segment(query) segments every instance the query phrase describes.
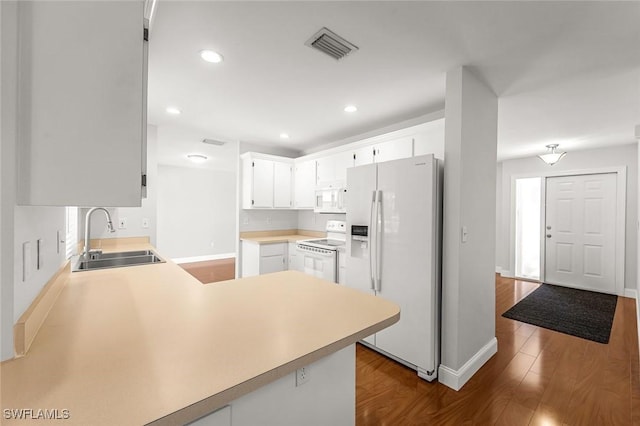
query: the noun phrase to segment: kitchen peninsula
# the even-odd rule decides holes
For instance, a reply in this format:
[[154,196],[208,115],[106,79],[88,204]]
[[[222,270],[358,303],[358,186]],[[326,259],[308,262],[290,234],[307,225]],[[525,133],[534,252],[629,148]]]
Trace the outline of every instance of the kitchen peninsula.
[[[187,424],[219,409],[228,411],[223,424],[246,425],[259,420],[261,424],[315,424],[322,421],[320,416],[334,416],[334,424],[353,424],[355,420],[355,342],[397,322],[400,314],[396,304],[294,271],[287,271],[207,285],[203,285],[172,262],[158,264],[81,272],[69,274],[66,283],[26,355],[1,363],[3,424],[28,424],[29,420],[16,420],[9,410],[32,409],[67,411],[68,419],[55,422],[67,425],[96,425]],[[295,370],[306,367],[302,379]]]

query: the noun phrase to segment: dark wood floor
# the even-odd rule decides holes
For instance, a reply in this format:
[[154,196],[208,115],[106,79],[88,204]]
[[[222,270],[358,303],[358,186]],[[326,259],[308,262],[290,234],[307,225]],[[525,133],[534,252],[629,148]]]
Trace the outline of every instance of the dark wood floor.
[[414,371],[392,361],[361,345],[357,345],[356,396],[356,422],[357,426],[374,425],[582,425],[640,425],[640,373],[634,299],[619,298],[609,345],[604,345],[501,317],[501,314],[537,287],[535,283],[496,278],[496,334],[498,341],[498,351],[460,391],[456,392],[438,383],[429,383],[418,378]]
[[235,278],[235,258],[224,259],[180,264],[181,267],[204,284],[233,279]]

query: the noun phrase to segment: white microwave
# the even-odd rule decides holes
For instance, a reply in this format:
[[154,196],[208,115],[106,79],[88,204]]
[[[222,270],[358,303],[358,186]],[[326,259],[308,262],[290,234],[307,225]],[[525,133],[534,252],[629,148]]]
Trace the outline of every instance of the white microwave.
[[346,188],[341,187],[337,188],[322,188],[316,189],[315,193],[314,212],[321,213],[346,213]]

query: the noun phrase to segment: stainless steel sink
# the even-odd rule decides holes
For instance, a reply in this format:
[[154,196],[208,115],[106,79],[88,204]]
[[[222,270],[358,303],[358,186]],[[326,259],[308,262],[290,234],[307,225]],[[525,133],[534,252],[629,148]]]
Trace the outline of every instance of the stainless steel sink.
[[92,259],[86,261],[81,255],[72,266],[72,272],[86,271],[90,270],[141,265],[166,262],[154,252],[150,250],[140,250],[138,251],[108,253],[100,253],[92,254]]

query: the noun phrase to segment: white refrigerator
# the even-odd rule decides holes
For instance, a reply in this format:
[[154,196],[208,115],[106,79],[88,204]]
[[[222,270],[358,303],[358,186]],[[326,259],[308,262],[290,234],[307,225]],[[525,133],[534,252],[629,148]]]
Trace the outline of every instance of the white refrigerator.
[[401,307],[400,322],[365,339],[364,344],[416,370],[419,376],[430,381],[436,378],[439,363],[440,273],[442,191],[440,162],[430,154],[410,158],[356,167],[347,170],[347,209],[346,213],[347,239],[346,285],[353,288],[391,300]]

